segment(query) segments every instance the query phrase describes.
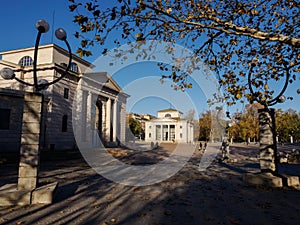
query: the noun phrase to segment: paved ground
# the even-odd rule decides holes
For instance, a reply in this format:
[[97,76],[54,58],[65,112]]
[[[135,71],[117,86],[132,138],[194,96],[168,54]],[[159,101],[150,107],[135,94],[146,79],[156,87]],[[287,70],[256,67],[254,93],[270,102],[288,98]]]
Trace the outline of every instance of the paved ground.
[[[231,224],[235,225],[242,224],[297,224],[300,220],[300,188],[286,188],[278,189],[258,188],[246,186],[241,179],[243,173],[260,171],[256,157],[258,153],[257,146],[236,145],[231,147],[232,157],[239,159],[238,163],[226,164],[215,162],[205,171],[199,171],[198,166],[202,155],[201,151],[196,152],[186,166],[175,175],[164,182],[143,187],[134,187],[117,184],[107,180],[98,174],[86,164],[84,160],[73,154],[58,156],[44,157],[41,164],[41,183],[59,181],[59,186],[55,202],[51,205],[19,206],[0,208],[0,224],[85,224],[108,225],[113,224],[136,225],[161,225],[166,224],[170,225]],[[152,152],[146,152],[143,156],[131,151],[123,151],[118,154],[112,151],[119,159],[132,164],[151,159],[154,163],[170,153],[174,146],[170,145],[158,150],[159,154]],[[17,164],[0,165],[0,185],[17,181]],[[279,170],[300,176],[300,165],[281,165]],[[284,146],[289,150],[291,146]]]

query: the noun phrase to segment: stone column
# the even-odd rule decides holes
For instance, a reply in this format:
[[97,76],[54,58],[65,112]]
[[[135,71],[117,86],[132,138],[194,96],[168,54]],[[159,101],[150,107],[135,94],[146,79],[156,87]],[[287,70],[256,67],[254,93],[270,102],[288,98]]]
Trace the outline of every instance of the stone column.
[[186,141],[188,144],[189,140],[189,123],[186,123]]
[[291,134],[290,137],[290,143],[293,144],[294,143],[293,139],[293,136]]
[[92,146],[92,135],[93,137],[92,130],[93,129],[92,122],[92,93],[88,91],[87,92],[86,109],[87,110],[86,115],[87,124],[86,125],[86,139],[91,146]]
[[275,110],[273,109],[260,109],[258,110],[259,116],[259,124],[260,146],[260,164],[261,172],[270,172],[274,174],[278,173],[277,172],[277,148],[276,137],[275,116]]
[[87,140],[87,103],[88,105],[87,100],[88,92],[84,90],[82,90],[82,94],[81,111],[81,140],[82,142],[86,142]]
[[118,103],[117,98],[114,102],[113,109],[113,142],[116,142],[117,140],[117,120],[118,106],[117,108]]
[[40,148],[39,144],[40,142],[40,135],[42,116],[43,99],[43,95],[39,93],[29,93],[25,92],[24,99],[23,119],[22,124],[22,132],[21,139],[20,158],[19,168],[18,183],[18,190],[32,190],[37,187],[38,179],[39,166]]
[[110,142],[111,124],[111,100],[109,97],[106,103],[106,141]]
[[106,137],[106,105],[105,101],[101,101],[102,107],[102,116],[101,120],[102,124],[101,129],[101,140],[103,141],[107,139],[105,139]]
[[126,132],[126,104],[124,102],[120,102],[120,133],[119,131],[120,135],[120,140],[121,142],[125,142]]

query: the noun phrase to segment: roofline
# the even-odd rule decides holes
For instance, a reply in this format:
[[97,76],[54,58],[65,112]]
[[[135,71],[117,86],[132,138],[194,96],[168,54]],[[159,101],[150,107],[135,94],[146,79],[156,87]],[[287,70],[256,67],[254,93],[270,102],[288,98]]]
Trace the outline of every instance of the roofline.
[[[34,48],[36,47],[28,47],[26,48],[22,48],[11,50],[0,52],[0,55],[3,55],[15,53],[26,51],[34,51]],[[52,47],[57,50],[64,54],[68,55],[68,51],[61,47],[55,44],[48,44],[44,45],[41,45],[40,44],[39,49],[48,48]],[[73,53],[72,52],[72,57],[77,61],[93,69],[94,67],[95,69],[95,65],[79,57]]]
[[157,111],[158,112],[162,112],[175,111],[180,113],[183,114],[182,112],[176,109],[170,108],[166,109],[165,109]]
[[115,85],[116,85],[119,90],[118,89],[119,94],[123,95],[124,97],[128,98],[131,96],[123,91],[123,90],[113,79],[107,72],[87,72],[89,73],[84,73],[80,74],[80,78],[88,79],[89,80],[97,83],[105,87],[108,87],[104,84],[106,83],[101,83],[94,80],[84,75],[87,75],[92,74],[90,75],[97,74],[104,74],[108,80],[109,80]]
[[8,61],[2,60],[0,60],[0,64],[4,65],[5,66],[15,67],[13,68],[21,67],[19,65]]

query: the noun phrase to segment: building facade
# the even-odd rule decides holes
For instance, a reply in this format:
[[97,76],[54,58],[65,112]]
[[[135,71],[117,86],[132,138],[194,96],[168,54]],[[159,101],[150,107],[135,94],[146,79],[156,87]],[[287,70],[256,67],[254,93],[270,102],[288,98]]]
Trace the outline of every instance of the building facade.
[[156,119],[152,119],[145,123],[145,141],[150,142],[171,142],[186,143],[190,143],[194,141],[194,126],[193,122],[182,118],[183,113],[177,110],[171,108],[167,109],[158,111],[158,115]]
[[[122,90],[112,78],[106,72],[93,72],[94,65],[74,55],[69,73],[60,81],[50,86],[42,92],[45,98],[44,102],[41,132],[41,147],[49,150],[72,149],[77,145],[74,136],[72,120],[72,110],[75,97],[77,100],[76,108],[81,104],[81,114],[86,120],[86,124],[91,124],[87,127],[92,129],[94,136],[96,133],[105,144],[115,144],[125,139],[126,100],[128,96]],[[1,122],[9,119],[8,124],[0,125],[0,142],[1,150],[8,151],[19,150],[18,145],[20,138],[20,129],[21,125],[16,125],[17,121],[22,121],[22,100],[25,91],[32,91],[32,87],[23,85],[15,80],[5,80],[0,76],[0,110]],[[68,53],[65,49],[53,44],[39,46],[37,64],[37,71],[38,79],[45,79],[50,82],[59,77],[64,72],[68,62]],[[33,83],[33,61],[34,47],[1,52],[0,68],[9,67],[15,71],[16,77],[29,83]],[[88,140],[92,137],[81,137]],[[77,96],[82,96],[79,100]],[[88,133],[84,135],[92,135]]]

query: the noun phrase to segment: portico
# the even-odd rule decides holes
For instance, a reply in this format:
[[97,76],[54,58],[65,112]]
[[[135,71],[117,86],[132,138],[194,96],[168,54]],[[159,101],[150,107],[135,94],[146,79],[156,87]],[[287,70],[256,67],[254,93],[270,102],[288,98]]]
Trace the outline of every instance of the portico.
[[152,142],[184,142],[186,143],[193,142],[194,131],[194,127],[193,122],[182,118],[182,114],[180,111],[173,109],[165,109],[167,110],[162,110],[158,112],[158,118],[149,121],[145,123],[145,141]]
[[81,81],[77,91],[78,94],[76,98],[75,114],[77,123],[75,123],[76,137],[80,136],[80,139],[85,146],[95,147],[100,145],[100,141],[104,146],[113,146],[125,141],[125,127],[126,105],[127,94],[123,93],[121,89],[112,79],[107,73],[88,73],[90,74],[85,74]]

